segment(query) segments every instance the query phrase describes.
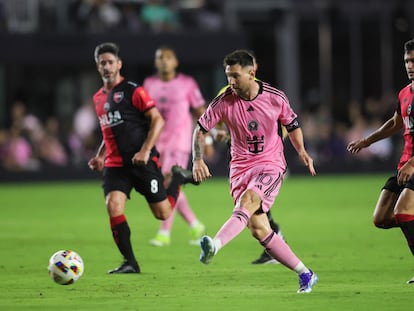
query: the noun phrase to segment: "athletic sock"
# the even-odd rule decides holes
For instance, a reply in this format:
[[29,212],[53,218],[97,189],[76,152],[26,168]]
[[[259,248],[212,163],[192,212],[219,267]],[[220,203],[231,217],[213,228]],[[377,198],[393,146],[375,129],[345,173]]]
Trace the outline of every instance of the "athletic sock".
[[234,238],[246,227],[251,216],[248,211],[248,210],[242,207],[239,207],[234,210],[231,216],[221,228],[218,232],[214,238],[215,241],[219,240],[219,243],[216,242],[216,252]]
[[407,241],[412,254],[414,255],[414,215],[404,214],[396,214],[395,217],[401,229],[404,234]]
[[167,189],[166,188],[167,197],[173,209],[176,205],[177,199],[180,193],[181,177],[177,174],[178,175],[173,174],[169,185]]
[[176,209],[174,208],[171,213],[169,217],[161,222],[160,229],[160,231],[169,232],[171,229],[173,225],[174,219],[175,219]]
[[186,222],[186,223],[190,225],[197,221],[196,217],[189,204],[186,196],[184,192],[180,192],[178,196],[176,205],[176,209],[180,214]]
[[295,270],[300,261],[283,239],[279,236],[272,230],[264,239],[260,241],[261,245],[264,246],[268,254],[269,254],[275,259],[290,269]]
[[123,256],[125,260],[132,264],[136,264],[137,262],[134,255],[131,244],[130,237],[131,234],[129,226],[124,215],[114,217],[110,217],[110,224],[114,240],[119,250]]

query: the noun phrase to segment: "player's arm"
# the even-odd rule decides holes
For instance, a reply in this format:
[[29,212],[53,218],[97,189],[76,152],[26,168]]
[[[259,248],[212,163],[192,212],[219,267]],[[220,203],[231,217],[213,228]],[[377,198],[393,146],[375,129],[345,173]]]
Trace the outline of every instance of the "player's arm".
[[205,141],[206,141],[205,137],[206,131],[202,129],[198,123],[193,132],[192,144],[193,164],[193,176],[196,182],[201,182],[207,178],[212,177],[208,167],[204,161],[203,157],[205,150]]
[[139,152],[135,153],[132,159],[132,163],[135,165],[147,165],[151,151],[159,137],[162,130],[164,126],[165,122],[159,111],[155,106],[145,112],[144,116],[150,120],[150,128],[146,138]]
[[102,171],[104,164],[105,150],[105,144],[103,140],[102,141],[95,156],[89,160],[88,165],[91,170],[98,171]]
[[400,131],[403,127],[403,121],[401,116],[396,110],[394,115],[383,124],[383,125],[366,137],[350,142],[347,147],[347,150],[352,153],[358,153],[361,149],[365,148],[378,141],[393,135]]
[[309,171],[312,176],[315,176],[316,174],[313,163],[313,160],[309,155],[305,149],[304,144],[303,132],[302,131],[297,120],[295,119],[292,123],[286,126],[287,134],[292,144],[299,156],[299,157],[303,163],[307,166]]

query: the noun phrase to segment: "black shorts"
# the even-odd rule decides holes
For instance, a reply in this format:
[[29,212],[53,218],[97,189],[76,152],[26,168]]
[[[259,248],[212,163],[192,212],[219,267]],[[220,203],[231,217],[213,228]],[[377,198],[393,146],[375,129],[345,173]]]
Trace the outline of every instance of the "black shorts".
[[414,191],[414,175],[403,185],[399,185],[397,181],[397,175],[393,175],[395,176],[391,176],[386,182],[382,189],[385,189],[397,194],[398,195],[401,193],[404,188],[408,188]]
[[103,188],[105,197],[110,191],[120,191],[126,194],[129,199],[130,197],[130,193],[133,188],[146,198],[147,202],[152,203],[163,201],[167,198],[166,190],[164,186],[164,178],[161,172],[161,170],[156,160],[152,159],[144,166],[109,167],[104,168],[103,175]]

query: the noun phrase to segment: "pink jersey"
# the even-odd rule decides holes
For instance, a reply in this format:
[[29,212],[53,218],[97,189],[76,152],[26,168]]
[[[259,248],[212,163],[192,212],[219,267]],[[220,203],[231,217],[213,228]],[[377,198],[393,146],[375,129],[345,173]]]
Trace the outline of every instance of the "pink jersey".
[[264,82],[258,82],[260,85],[259,94],[252,100],[245,100],[236,95],[228,88],[225,92],[214,99],[201,117],[198,122],[201,127],[207,131],[211,130],[219,121],[223,121],[228,128],[231,139],[231,176],[236,175],[257,165],[274,165],[283,170],[286,168],[280,124],[287,125],[291,124],[297,117],[296,113],[291,108],[287,98],[283,92],[275,88]]
[[162,81],[156,76],[147,77],[144,81],[143,86],[154,100],[158,109],[165,120],[165,125],[159,139],[156,144],[157,149],[161,152],[165,150],[175,150],[191,153],[191,144],[193,124],[191,109],[195,109],[204,105],[205,101],[195,80],[191,77],[180,72],[175,78],[169,81]]

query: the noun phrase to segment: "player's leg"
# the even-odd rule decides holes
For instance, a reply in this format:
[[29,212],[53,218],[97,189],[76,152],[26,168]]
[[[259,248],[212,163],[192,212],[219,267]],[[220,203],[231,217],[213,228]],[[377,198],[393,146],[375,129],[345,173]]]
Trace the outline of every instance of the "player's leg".
[[376,227],[383,229],[387,229],[391,228],[398,227],[397,221],[394,214],[394,208],[397,201],[399,195],[402,190],[402,186],[398,185],[396,176],[391,176],[386,182],[381,192],[376,205],[373,215],[373,222]]
[[265,213],[256,213],[250,218],[249,227],[251,233],[260,243],[271,256],[290,269],[296,272],[299,278],[300,287],[299,288],[298,293],[306,293],[312,291],[312,287],[316,284],[318,277],[307,267],[301,261],[294,253],[284,240],[271,229],[268,219]]
[[[278,264],[279,262],[268,254],[265,250],[264,250],[256,260],[252,261],[252,264]],[[281,238],[285,240],[279,225],[274,220],[270,211],[269,210],[266,214],[270,224],[270,226],[274,232],[280,236]]]
[[114,241],[123,257],[124,261],[121,266],[115,269],[108,271],[110,273],[140,273],[140,268],[134,255],[130,239],[131,233],[127,220],[124,213],[125,205],[126,201],[129,197],[130,192],[132,188],[132,183],[129,174],[122,168],[105,168],[103,175],[103,187],[105,196],[107,212],[109,217],[111,229]]
[[124,260],[123,264],[118,268],[108,271],[112,274],[121,273],[140,273],[140,269],[134,255],[130,239],[131,233],[127,220],[124,213],[125,203],[127,199],[126,194],[120,191],[112,191],[106,195],[106,203],[108,214],[110,218],[110,224],[113,238],[120,252],[123,256]]
[[200,261],[205,264],[209,264],[211,261],[213,256],[223,247],[239,234],[247,225],[252,214],[259,209],[261,201],[260,197],[252,189],[246,189],[243,193],[237,203],[230,218],[226,221],[217,233],[214,238],[207,236],[202,237],[200,243],[201,248]]
[[[396,204],[395,211],[395,216],[400,227],[407,241],[410,250],[413,256],[414,254],[414,189],[414,184],[412,179],[407,183],[406,187],[411,187],[403,190]],[[413,284],[414,282],[414,277],[406,283]]]
[[177,200],[176,209],[177,211],[182,217],[189,226],[190,228],[189,232],[190,234],[190,238],[189,243],[192,245],[199,245],[201,237],[205,234],[205,228],[204,224],[199,221],[190,206],[186,196],[184,192],[180,192]]

